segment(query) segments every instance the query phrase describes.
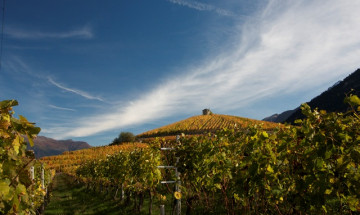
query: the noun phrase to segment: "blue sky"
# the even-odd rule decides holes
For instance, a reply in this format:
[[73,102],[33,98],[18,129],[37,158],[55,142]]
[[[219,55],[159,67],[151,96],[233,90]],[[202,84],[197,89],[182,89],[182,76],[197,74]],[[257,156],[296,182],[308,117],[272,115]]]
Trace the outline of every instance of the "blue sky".
[[85,140],[93,146],[109,144],[121,131],[129,131],[136,134],[201,113],[202,109],[209,108],[215,113],[234,115],[258,119],[293,108],[319,94],[360,67],[360,0],[322,0],[318,1],[296,0],[285,1],[275,0],[228,0],[224,1],[184,0],[139,0],[125,1],[121,0],[105,1],[85,0],[39,1],[12,0],[6,1],[3,49],[0,74],[0,99],[17,99],[20,104],[15,110],[17,114],[23,115],[42,128],[41,135],[59,139]]

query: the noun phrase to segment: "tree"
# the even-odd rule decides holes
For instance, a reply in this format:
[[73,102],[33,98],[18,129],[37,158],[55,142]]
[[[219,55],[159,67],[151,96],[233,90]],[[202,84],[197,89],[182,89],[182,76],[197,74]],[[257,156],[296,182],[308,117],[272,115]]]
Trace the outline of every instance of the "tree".
[[121,144],[127,142],[135,142],[136,138],[134,134],[130,132],[121,132],[118,137],[114,139],[112,143],[109,145],[116,145]]

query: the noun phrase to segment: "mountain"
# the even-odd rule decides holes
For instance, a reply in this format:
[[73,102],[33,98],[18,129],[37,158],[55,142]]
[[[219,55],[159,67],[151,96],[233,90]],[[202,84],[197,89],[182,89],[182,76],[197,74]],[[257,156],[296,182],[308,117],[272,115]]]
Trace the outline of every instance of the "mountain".
[[[360,95],[360,69],[358,69],[343,80],[338,82],[327,90],[311,100],[308,104],[311,108],[316,108],[316,107],[320,110],[325,110],[328,112],[346,112],[349,108],[348,104],[345,104],[344,101],[346,95],[352,94],[356,95]],[[293,123],[297,119],[303,119],[304,115],[302,114],[300,108],[291,115],[284,121],[286,122]]]
[[284,111],[283,113],[279,114],[275,114],[271,116],[264,118],[263,121],[274,122],[279,123],[283,122],[294,113],[300,108],[297,108],[293,110]]
[[58,155],[66,151],[73,151],[81,149],[91,148],[91,146],[87,143],[82,141],[64,140],[57,140],[50,138],[42,136],[38,136],[34,141],[34,147],[30,147],[29,143],[28,146],[28,150],[34,150],[35,156],[36,158],[40,158],[45,156]]
[[169,138],[183,133],[189,135],[197,135],[216,131],[225,128],[245,128],[250,125],[257,125],[262,124],[263,128],[268,129],[272,129],[279,126],[279,124],[275,123],[245,118],[241,117],[217,114],[211,114],[206,114],[194,116],[162,127],[145,132],[141,134],[137,135],[137,138],[143,140],[147,138],[161,137],[165,137]]
[[[316,108],[316,107],[320,110],[325,110],[328,112],[346,112],[349,108],[348,104],[344,104],[344,99],[348,94],[360,95],[360,69],[357,70],[341,81],[339,81],[318,96],[314,98],[309,102],[306,103],[312,108]],[[301,113],[301,109],[299,107],[293,110],[286,111],[279,115],[273,115],[264,119],[265,121],[284,122],[293,123],[297,119],[303,119],[304,115]]]

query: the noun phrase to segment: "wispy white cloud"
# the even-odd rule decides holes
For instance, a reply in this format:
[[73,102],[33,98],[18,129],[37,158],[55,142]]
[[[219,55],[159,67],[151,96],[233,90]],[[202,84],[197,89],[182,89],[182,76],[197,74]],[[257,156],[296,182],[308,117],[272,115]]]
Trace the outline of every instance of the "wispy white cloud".
[[68,111],[77,111],[74,109],[68,108],[56,106],[54,105],[47,105],[50,107],[54,109]]
[[90,39],[94,37],[93,32],[91,27],[90,26],[86,26],[72,30],[64,32],[50,32],[31,30],[22,29],[10,26],[9,26],[5,28],[5,33],[8,37],[18,39],[62,39],[73,38]]
[[212,11],[220,15],[225,16],[234,16],[236,15],[232,12],[231,11],[216,7],[212,5],[199,2],[195,1],[181,0],[168,0],[169,2],[183,6],[197,10],[202,11]]
[[8,74],[8,75],[16,80],[28,83],[35,84],[39,84],[43,81],[46,80],[43,73],[37,70],[34,70],[29,63],[25,61],[22,57],[14,55],[9,55],[5,60],[4,58],[3,67],[4,67],[2,71]]
[[63,127],[53,128],[53,131],[60,132],[51,134],[59,138],[87,136],[110,130],[148,122],[173,115],[178,112],[185,113],[195,113],[205,107],[210,107],[220,111],[234,110],[269,96],[280,95],[311,91],[321,84],[336,81],[339,76],[344,76],[359,67],[360,45],[360,13],[360,1],[345,0],[312,1],[303,0],[287,2],[279,0],[272,0],[254,17],[238,27],[238,37],[232,43],[237,45],[219,55],[209,58],[198,65],[186,69],[186,73],[165,81],[152,90],[142,95],[125,105],[110,108],[109,113],[95,115],[80,119],[70,128]]
[[68,92],[70,92],[91,100],[96,100],[104,102],[104,100],[103,98],[91,95],[88,93],[77,89],[73,89],[65,86],[53,80],[52,78],[48,77],[48,82],[59,88]]

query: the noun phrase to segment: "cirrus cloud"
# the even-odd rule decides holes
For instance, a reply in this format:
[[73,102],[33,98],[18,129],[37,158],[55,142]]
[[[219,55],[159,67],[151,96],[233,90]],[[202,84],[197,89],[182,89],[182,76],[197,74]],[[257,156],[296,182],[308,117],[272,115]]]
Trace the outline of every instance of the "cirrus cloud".
[[213,11],[219,15],[224,16],[230,16],[232,17],[236,15],[232,12],[231,11],[220,8],[218,8],[212,5],[199,2],[195,1],[179,0],[168,0],[169,2],[183,6],[200,11]]
[[94,100],[96,100],[104,102],[104,99],[100,97],[91,95],[88,93],[81,90],[70,88],[63,85],[59,83],[54,81],[52,78],[48,77],[48,81],[55,86],[65,91],[73,93],[78,95],[87,99]]
[[45,31],[29,30],[22,29],[10,26],[5,28],[5,33],[8,37],[16,39],[64,39],[71,38],[90,39],[94,37],[94,35],[92,30],[90,26],[86,26],[72,30],[63,32],[49,32]]
[[245,23],[241,22],[237,29],[238,33],[232,42],[233,48],[215,56],[210,56],[201,63],[195,66],[189,66],[184,73],[161,83],[155,88],[124,105],[112,107],[109,113],[92,115],[78,120],[71,128],[63,127],[55,127],[52,135],[57,138],[90,136],[101,132],[149,122],[162,118],[171,116],[178,113],[192,113],[206,107],[212,107],[218,110],[225,111],[236,109],[270,96],[296,93],[310,91],[320,85],[333,81],[340,77],[353,71],[359,67],[360,45],[360,14],[356,11],[360,10],[360,2],[349,0],[339,1],[335,0],[323,1],[288,1],[272,0],[260,11],[253,17],[248,19]]

